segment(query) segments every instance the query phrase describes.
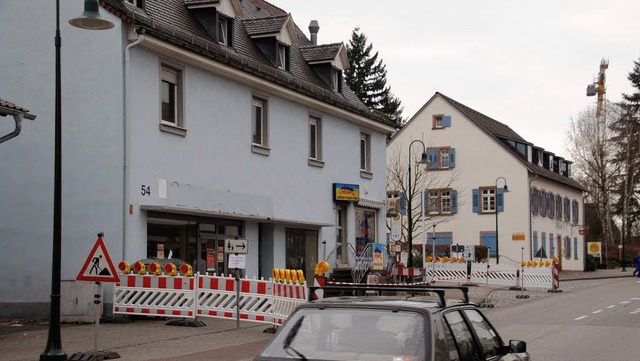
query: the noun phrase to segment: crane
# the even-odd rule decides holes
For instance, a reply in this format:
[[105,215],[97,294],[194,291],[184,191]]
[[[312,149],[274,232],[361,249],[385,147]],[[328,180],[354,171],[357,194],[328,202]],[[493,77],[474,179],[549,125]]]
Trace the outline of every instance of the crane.
[[600,69],[597,80],[587,86],[587,96],[595,96],[597,93],[597,104],[596,117],[599,121],[602,110],[603,103],[606,99],[605,76],[605,72],[608,67],[609,63],[608,59],[603,58],[600,63]]

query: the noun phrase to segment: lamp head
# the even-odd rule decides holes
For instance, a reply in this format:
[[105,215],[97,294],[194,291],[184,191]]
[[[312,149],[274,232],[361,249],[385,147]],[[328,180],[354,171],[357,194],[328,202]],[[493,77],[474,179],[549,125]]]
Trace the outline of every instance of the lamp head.
[[114,27],[113,23],[107,20],[102,19],[99,13],[99,5],[98,0],[84,0],[84,11],[82,15],[76,18],[69,20],[69,24],[76,27],[85,29],[94,30],[103,30],[110,29]]
[[509,190],[507,185],[506,182],[503,188],[503,192],[505,193],[509,192]]
[[422,164],[428,164],[429,162],[428,157],[426,153],[427,152],[423,152],[421,156],[421,159],[419,163]]

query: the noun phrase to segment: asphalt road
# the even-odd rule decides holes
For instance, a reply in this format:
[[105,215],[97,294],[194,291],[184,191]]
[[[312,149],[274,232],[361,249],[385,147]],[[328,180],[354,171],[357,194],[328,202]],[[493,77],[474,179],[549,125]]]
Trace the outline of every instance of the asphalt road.
[[613,279],[595,286],[587,287],[501,308],[489,310],[485,312],[507,342],[510,339],[519,339],[527,342],[528,351],[534,361],[551,360],[564,360],[597,361],[601,360],[640,361],[640,280],[631,277],[622,279]]

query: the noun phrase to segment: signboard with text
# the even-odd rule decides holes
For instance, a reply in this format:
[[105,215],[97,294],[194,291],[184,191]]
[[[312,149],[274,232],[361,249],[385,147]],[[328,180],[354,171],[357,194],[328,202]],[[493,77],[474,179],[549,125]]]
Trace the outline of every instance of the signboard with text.
[[359,194],[359,185],[353,184],[333,183],[333,192],[335,201],[357,201],[360,199]]

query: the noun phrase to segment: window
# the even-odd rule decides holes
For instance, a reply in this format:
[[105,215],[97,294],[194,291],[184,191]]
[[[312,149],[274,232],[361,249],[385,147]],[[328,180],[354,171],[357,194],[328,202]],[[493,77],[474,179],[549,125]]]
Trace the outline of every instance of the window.
[[555,216],[555,208],[556,210],[555,201],[555,196],[553,193],[549,193],[548,196],[548,202],[549,200],[548,207],[548,214],[547,214],[550,218],[554,218]]
[[543,190],[540,190],[540,195],[541,203],[540,212],[541,216],[545,217],[548,211],[548,202],[549,197],[548,193]]
[[467,309],[467,310],[462,311],[470,323],[473,330],[478,339],[484,355],[488,357],[500,355],[501,341],[497,333],[480,313],[476,310],[471,310]]
[[534,257],[540,257],[539,254],[540,250],[538,242],[538,233],[539,232],[535,231],[532,233],[533,247],[533,251]]
[[432,116],[432,129],[443,129],[451,126],[451,116],[442,114],[436,114]]
[[161,82],[160,86],[161,98],[161,129],[171,131],[162,126],[184,127],[182,116],[182,71],[174,67],[169,66],[165,64],[161,64]]
[[544,252],[546,244],[546,234],[547,233],[543,232],[541,234],[541,248],[543,251],[546,256],[546,252]]
[[[268,111],[267,107],[268,103],[266,99],[255,96],[252,99],[252,149],[256,152],[268,155],[268,147],[269,146],[268,139]],[[267,151],[265,154],[264,150]]]
[[552,258],[553,258],[555,254],[554,239],[554,235],[551,233],[549,233],[549,257]]
[[495,186],[490,187],[480,187],[482,188],[472,190],[472,202],[473,212],[478,213],[487,213],[504,212],[504,188],[498,188],[497,191]]
[[444,315],[448,326],[454,339],[460,359],[461,360],[477,360],[481,354],[477,344],[475,341],[472,333],[459,311],[455,311],[453,312],[449,312]]
[[564,200],[564,219],[567,223],[568,222],[571,220],[571,203],[569,199],[570,198],[565,197]]
[[563,217],[563,205],[562,198],[560,195],[556,195],[556,202],[555,200],[556,208],[556,219],[562,219]]
[[370,156],[370,135],[365,133],[361,133],[360,138],[360,164],[361,176],[363,172],[371,173],[370,164],[371,161]]
[[440,256],[443,257],[448,255],[447,251],[442,249],[443,248],[438,248],[438,245],[450,245],[453,243],[453,239],[452,232],[431,232],[426,234],[427,240],[427,245],[431,246],[436,245],[436,256]]
[[289,48],[286,44],[278,43],[277,63],[278,67],[279,68],[284,70],[289,71],[290,67],[290,57]]
[[539,212],[539,190],[535,187],[534,186],[531,190],[531,203],[532,213],[536,216]]
[[430,214],[448,214],[457,213],[457,191],[449,189],[443,189],[439,190],[428,190],[426,202],[427,206],[426,211]]
[[218,20],[218,41],[219,43],[224,45],[228,45],[228,20],[224,17],[219,15]]
[[574,259],[578,260],[578,241],[577,237],[574,237],[573,244],[574,255]]
[[332,90],[342,93],[342,72],[336,68],[332,68],[332,79],[331,77],[332,83]]
[[322,147],[321,124],[321,118],[317,116],[309,115],[309,157],[310,161],[313,161],[313,165],[317,165],[322,166]]
[[361,255],[367,244],[376,242],[376,213],[375,211],[363,208],[356,208],[355,212],[356,230],[356,255]]
[[446,169],[455,168],[455,149],[450,147],[440,147],[438,148],[428,148],[427,152],[429,164],[428,165],[430,170]]
[[578,224],[579,220],[579,204],[577,200],[573,200],[572,203],[572,220],[573,224]]
[[571,239],[567,236],[566,235],[563,241],[564,241],[564,255],[566,259],[570,259],[571,257]]
[[124,0],[128,3],[140,8],[143,8],[143,4],[144,0]]

